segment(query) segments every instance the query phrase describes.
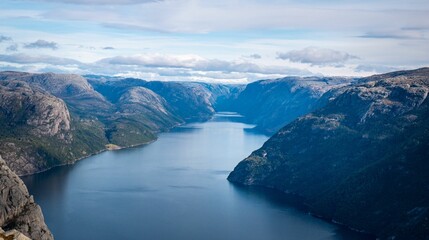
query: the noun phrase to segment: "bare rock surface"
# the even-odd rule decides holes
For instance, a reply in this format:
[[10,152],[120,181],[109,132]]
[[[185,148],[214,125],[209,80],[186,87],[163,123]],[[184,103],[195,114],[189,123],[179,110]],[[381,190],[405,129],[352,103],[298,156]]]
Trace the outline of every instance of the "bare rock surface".
[[59,99],[40,89],[30,87],[28,83],[20,81],[15,80],[11,81],[0,81],[0,112],[1,119],[12,127],[19,125],[28,125],[33,127],[32,131],[36,134],[53,136],[58,134],[59,138],[64,139],[64,134],[59,134],[70,130],[70,115],[67,107],[63,100]]
[[[0,227],[6,231],[15,230],[32,239],[49,240],[54,238],[45,223],[40,207],[35,203],[32,196],[30,196],[26,187],[20,178],[13,172],[10,169],[6,164],[4,160],[0,156]],[[15,234],[19,235],[16,231]]]

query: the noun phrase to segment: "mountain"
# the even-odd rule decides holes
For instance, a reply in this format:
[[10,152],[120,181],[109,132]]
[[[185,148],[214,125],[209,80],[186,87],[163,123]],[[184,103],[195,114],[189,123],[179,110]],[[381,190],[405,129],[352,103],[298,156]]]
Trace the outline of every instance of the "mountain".
[[[30,87],[29,83],[13,80],[0,81],[0,125],[2,130],[0,133],[0,153],[8,160],[7,162],[12,169],[19,174],[27,174],[36,172],[47,168],[52,164],[58,163],[55,158],[56,153],[62,153],[61,157],[65,158],[69,154],[69,148],[59,147],[59,145],[67,146],[73,142],[70,114],[66,105],[62,100],[37,87]],[[46,158],[47,153],[51,153],[52,157]]]
[[300,198],[314,214],[346,225],[352,228],[375,234],[382,239],[429,239],[429,179],[427,175],[429,167],[429,101],[427,97],[429,90],[429,67],[417,70],[397,72],[360,79],[359,84],[345,87],[329,92],[325,106],[288,124],[267,141],[263,146],[237,165],[233,172],[229,175],[228,180],[239,184],[260,186],[277,189]]
[[46,240],[50,240],[54,238],[45,223],[40,207],[34,202],[33,197],[29,195],[28,191],[21,179],[9,169],[1,157],[0,158],[0,239],[27,239],[20,235],[23,234],[31,239]]
[[110,142],[120,146],[128,146],[151,141],[156,138],[156,132],[165,131],[184,122],[172,112],[172,109],[165,99],[160,96],[149,89],[142,87],[131,87],[124,92],[120,97],[116,105],[117,109],[110,120],[110,125],[109,130],[106,135]]
[[321,106],[317,104],[320,97],[330,89],[337,88],[353,83],[357,79],[334,77],[287,77],[278,79],[257,81],[249,84],[239,93],[237,97],[230,106],[231,110],[238,112],[244,116],[248,121],[257,125],[256,128],[261,131],[272,134],[288,123],[294,120],[298,117],[308,113]]
[[179,82],[162,82],[154,81],[149,83],[145,86],[157,93],[166,99],[174,109],[177,114],[183,118],[186,122],[193,121],[205,121],[211,118],[216,111],[216,105],[220,102],[225,101],[233,94],[235,86],[215,84],[211,84],[188,82],[181,83]]
[[[242,114],[260,130],[270,133],[280,130],[258,150],[254,152],[237,166],[228,178],[232,182],[278,189],[303,200],[310,210],[315,214],[376,235],[386,239],[425,239],[429,234],[429,180],[425,177],[428,170],[429,120],[429,68],[397,72],[357,79],[312,77],[304,78],[293,77],[271,80],[262,80],[246,85],[229,85],[187,82],[175,82],[145,81],[140,79],[48,73],[38,74],[15,72],[0,72],[0,151],[5,160],[0,161],[2,172],[0,184],[6,184],[1,192],[4,206],[1,227],[6,230],[14,229],[36,239],[49,239],[51,235],[43,223],[40,210],[11,171],[21,175],[36,173],[58,165],[67,164],[104,150],[148,143],[156,139],[158,133],[187,122],[208,120],[217,111],[237,111]],[[31,214],[28,220],[17,216]],[[18,185],[19,190],[3,190],[14,189],[12,184]],[[16,179],[11,182],[3,177]],[[7,197],[15,192],[18,196]]]
[[114,149],[149,143],[157,138],[157,133],[168,130],[186,122],[207,120],[213,116],[216,107],[238,92],[236,86],[216,85],[200,83],[150,82],[138,79],[102,78],[95,76],[89,76],[89,80],[81,76],[72,74],[56,74],[50,73],[36,74],[20,72],[0,72],[0,125],[3,129],[0,133],[0,153],[4,156],[9,167],[19,175],[27,175],[48,169],[54,166],[73,163],[77,160],[107,149]]
[[[68,164],[116,145],[124,147],[147,143],[156,139],[156,132],[170,128],[181,122],[164,109],[157,109],[158,105],[167,104],[152,92],[145,89],[134,89],[124,94],[120,103],[112,103],[107,100],[90,85],[87,80],[77,75],[47,74],[36,74],[12,72],[0,72],[0,125],[3,129],[0,133],[0,152],[5,158],[9,167],[19,175],[25,175],[45,170],[57,165]],[[145,99],[146,102],[136,103]]]
[[273,134],[283,126],[297,118],[326,104],[319,99],[328,91],[357,82],[360,79],[335,77],[289,77],[278,79],[257,81],[246,85],[231,85],[188,82],[176,82],[146,81],[139,79],[129,78],[123,79],[114,77],[87,75],[88,80],[95,89],[111,102],[117,102],[124,91],[129,88],[138,86],[150,89],[165,99],[172,108],[172,112],[186,122],[207,120],[217,111],[233,111],[242,114],[249,122],[257,125],[256,129],[266,133]]
[[129,89],[135,87],[141,87],[149,89],[163,98],[171,108],[172,113],[179,117],[183,122],[202,121],[210,119],[216,110],[226,109],[229,100],[237,96],[242,87],[239,85],[230,85],[214,84],[191,82],[175,82],[147,81],[139,79],[129,78],[122,79],[118,78],[106,77],[101,78],[100,76],[89,75],[87,77],[96,90],[102,94],[105,98],[114,103],[118,102],[122,94]]
[[96,92],[86,79],[79,75],[71,74],[64,74],[44,73],[38,74],[22,72],[16,72],[6,71],[4,72],[0,72],[0,80],[16,80],[23,81],[33,86],[40,88],[65,101],[71,111],[83,116],[87,116],[87,114],[96,115],[107,115],[112,105],[107,101],[104,98],[100,93]]
[[[71,163],[105,149],[109,141],[105,135],[107,123],[115,107],[105,99],[102,95],[95,91],[85,78],[74,74],[61,74],[45,73],[39,74],[7,71],[0,73],[0,83],[17,81],[26,86],[29,91],[33,90],[62,102],[66,107],[63,111],[68,117],[68,128],[62,132],[67,138],[59,140],[57,135],[51,135],[47,137],[30,134],[42,127],[37,124],[30,125],[25,119],[20,119],[19,115],[14,121],[22,127],[11,127],[12,134],[7,131],[0,139],[0,150],[9,165],[17,174],[22,175],[30,174],[48,169],[54,166]],[[27,114],[48,119],[45,121],[53,121],[57,116],[50,115],[49,108],[56,109],[47,98],[29,98],[21,101],[27,101],[29,106],[46,105],[45,115],[40,111],[32,112],[31,108],[24,105],[14,110]],[[20,97],[21,89],[12,89],[16,92],[15,97]],[[0,106],[6,107],[1,102]]]
[[[129,140],[132,135],[129,130],[127,134],[109,134],[119,129],[115,126],[118,122],[127,122],[126,126],[132,126],[133,130],[143,127],[148,127],[139,131],[146,133],[164,131],[180,124],[197,121],[205,121],[211,118],[218,109],[225,108],[227,102],[238,94],[240,86],[189,82],[174,82],[148,81],[132,78],[123,78],[92,75],[87,75],[88,80],[95,90],[117,107],[114,116],[110,122],[116,127],[110,127],[112,130],[108,132],[108,137],[111,142],[120,145]],[[136,98],[137,93],[146,93],[151,95],[150,101]],[[127,136],[118,141],[113,140],[110,136]],[[130,96],[134,96],[133,105],[128,102]],[[154,134],[153,137],[148,136],[147,140],[157,138]],[[124,145],[132,145],[132,142]],[[130,115],[130,111],[135,113]]]

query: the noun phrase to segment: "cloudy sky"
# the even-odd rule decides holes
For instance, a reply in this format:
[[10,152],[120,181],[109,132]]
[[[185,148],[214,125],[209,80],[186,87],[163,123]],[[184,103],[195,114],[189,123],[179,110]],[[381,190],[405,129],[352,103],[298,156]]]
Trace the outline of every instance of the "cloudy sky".
[[396,70],[429,66],[429,0],[423,0],[322,0],[318,1],[312,0],[175,0],[0,0],[0,70],[12,70],[36,72],[57,72],[130,76],[153,80],[183,80],[225,82],[237,83],[291,75],[362,76]]

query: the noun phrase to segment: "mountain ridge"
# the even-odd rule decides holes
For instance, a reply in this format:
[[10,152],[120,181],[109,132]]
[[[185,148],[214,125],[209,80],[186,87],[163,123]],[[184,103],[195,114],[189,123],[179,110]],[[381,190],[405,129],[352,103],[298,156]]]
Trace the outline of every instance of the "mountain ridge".
[[284,127],[271,138],[261,147],[240,163],[228,177],[229,181],[245,185],[253,185],[272,188],[302,197],[309,208],[315,214],[376,235],[383,239],[426,239],[429,233],[428,222],[429,196],[426,189],[429,183],[425,175],[429,166],[425,160],[429,158],[429,121],[429,101],[427,97],[429,90],[429,68],[371,77],[358,84],[345,87],[323,107],[299,118]]

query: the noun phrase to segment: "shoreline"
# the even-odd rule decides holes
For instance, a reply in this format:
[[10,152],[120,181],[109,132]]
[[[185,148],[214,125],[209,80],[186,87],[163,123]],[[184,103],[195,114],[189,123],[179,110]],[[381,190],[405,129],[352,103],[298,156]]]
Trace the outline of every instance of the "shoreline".
[[[108,143],[107,145],[106,143],[106,148],[103,149],[78,158],[74,160],[72,160],[72,162],[55,165],[43,170],[29,174],[19,175],[17,176],[21,177],[25,177],[30,176],[48,171],[58,167],[73,165],[82,160],[84,160],[90,157],[109,151],[117,151],[127,149],[144,146],[144,145],[148,145],[156,141],[157,141],[158,138],[155,139],[145,143],[131,145],[129,146],[121,147],[116,145],[114,145],[118,147],[114,149],[110,149],[107,147]],[[180,126],[179,124],[178,126],[174,126],[176,127]],[[164,132],[159,132],[162,133]]]
[[[31,174],[21,175],[18,177],[23,177],[30,176],[41,173],[46,172],[55,168],[69,165],[73,165],[80,161],[85,159],[102,153],[108,151],[116,151],[128,149],[133,148],[142,147],[148,145],[157,141],[160,134],[167,133],[176,128],[182,126],[189,124],[196,123],[204,123],[214,119],[217,114],[223,114],[222,112],[217,112],[205,120],[195,121],[190,122],[186,123],[178,124],[170,128],[163,131],[156,132],[156,138],[150,141],[143,143],[135,144],[123,147],[112,144],[106,144],[104,149],[94,152],[76,159],[71,162],[62,164],[56,165],[44,170],[36,172]],[[226,179],[225,180],[235,185],[254,188],[255,187],[263,189],[267,189],[277,191],[285,196],[292,199],[292,202],[284,201],[283,203],[287,204],[291,207],[305,214],[310,215],[315,218],[320,219],[325,222],[335,225],[341,228],[347,229],[360,234],[366,235],[369,237],[373,237],[374,240],[377,239],[376,236],[363,230],[356,229],[348,226],[342,223],[335,221],[335,219],[330,219],[312,212],[307,209],[305,203],[301,203],[305,206],[300,206],[297,204],[292,203],[294,198],[298,196],[291,193],[288,193],[271,187],[259,186],[244,185],[236,182],[232,182]],[[224,114],[226,115],[233,115],[235,114],[229,113]]]
[[[117,151],[127,149],[144,146],[144,145],[148,145],[157,141],[159,134],[165,133],[169,132],[175,128],[188,124],[201,122],[199,123],[201,123],[209,121],[213,119],[217,113],[218,112],[214,112],[211,116],[204,120],[188,122],[179,123],[169,128],[164,131],[155,132],[156,136],[156,138],[147,142],[143,143],[135,144],[127,146],[120,146],[113,144],[110,143],[106,144],[104,149],[91,153],[85,156],[80,157],[75,159],[70,162],[65,163],[52,166],[46,169],[42,170],[29,174],[17,175],[21,178],[22,177],[26,177],[45,172],[51,170],[55,168],[64,166],[73,165],[80,161],[85,159],[102,153],[108,151]],[[109,146],[115,146],[111,149],[109,149]]]

